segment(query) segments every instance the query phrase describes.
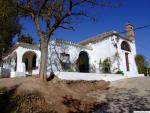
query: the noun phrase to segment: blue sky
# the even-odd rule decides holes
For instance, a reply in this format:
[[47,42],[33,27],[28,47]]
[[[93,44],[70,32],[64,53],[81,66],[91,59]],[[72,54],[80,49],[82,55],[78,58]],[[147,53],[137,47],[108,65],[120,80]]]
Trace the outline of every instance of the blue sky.
[[[96,17],[96,21],[94,22],[88,19],[79,19],[77,24],[75,26],[75,31],[69,31],[61,29],[59,29],[54,33],[53,37],[57,38],[61,38],[67,40],[73,41],[74,42],[78,42],[85,39],[98,34],[109,31],[114,30],[121,32],[125,30],[125,25],[128,21],[132,23],[135,27],[138,27],[150,24],[150,0],[119,0],[118,1],[122,1],[122,5],[119,7],[104,7],[98,8],[92,9],[94,8],[89,8],[89,11]],[[135,31],[135,38],[137,49],[137,53],[143,54],[150,63],[150,27],[147,28],[138,30]],[[23,24],[23,32],[32,35],[35,40],[37,41],[39,40],[35,27],[34,23],[31,20],[27,19],[23,19],[19,22]],[[117,1],[117,0],[111,0],[113,1]]]

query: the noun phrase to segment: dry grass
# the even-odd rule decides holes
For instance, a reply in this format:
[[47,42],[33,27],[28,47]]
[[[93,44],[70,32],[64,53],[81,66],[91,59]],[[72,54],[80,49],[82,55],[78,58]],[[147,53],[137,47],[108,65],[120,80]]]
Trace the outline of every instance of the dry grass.
[[26,77],[20,77],[22,78],[4,79],[0,79],[0,104],[3,106],[0,106],[0,111],[3,113],[11,113],[15,111],[17,113],[69,113],[75,113],[84,112],[86,113],[90,111],[93,107],[95,105],[101,101],[102,99],[103,101],[103,96],[100,94],[96,96],[94,95],[96,91],[100,91],[108,89],[109,85],[109,82],[101,81],[89,81],[91,82],[85,81],[62,81],[55,77],[53,80],[48,82],[49,83],[44,83],[37,78],[33,77],[29,77],[25,78]]

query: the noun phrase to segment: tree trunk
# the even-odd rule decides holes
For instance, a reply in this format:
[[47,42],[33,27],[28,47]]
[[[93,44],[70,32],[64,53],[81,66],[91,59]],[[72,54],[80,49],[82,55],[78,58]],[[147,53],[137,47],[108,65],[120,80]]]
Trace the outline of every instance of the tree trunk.
[[45,38],[41,38],[41,55],[40,68],[40,74],[39,72],[40,79],[46,82],[47,80],[47,62],[48,58],[47,60],[48,56],[47,58],[48,54],[48,43],[49,41],[47,37],[43,37]]

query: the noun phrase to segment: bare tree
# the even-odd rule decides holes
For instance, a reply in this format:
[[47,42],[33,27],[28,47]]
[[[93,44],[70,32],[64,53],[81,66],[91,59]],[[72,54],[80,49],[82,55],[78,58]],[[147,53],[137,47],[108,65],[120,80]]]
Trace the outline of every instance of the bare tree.
[[[47,75],[46,76],[47,68],[47,63],[48,47],[48,43],[52,35],[56,29],[61,28],[69,30],[74,30],[73,26],[71,26],[72,20],[71,18],[75,16],[82,16],[89,17],[93,19],[95,19],[83,10],[84,6],[83,8],[84,5],[90,6],[89,5],[97,6],[95,5],[104,6],[109,5],[110,2],[106,3],[105,4],[104,0],[10,0],[17,8],[21,15],[31,17],[36,26],[37,32],[40,39],[41,51],[40,74],[39,72],[39,75],[41,80],[46,81]],[[45,23],[45,29],[42,29],[41,25],[41,21]]]

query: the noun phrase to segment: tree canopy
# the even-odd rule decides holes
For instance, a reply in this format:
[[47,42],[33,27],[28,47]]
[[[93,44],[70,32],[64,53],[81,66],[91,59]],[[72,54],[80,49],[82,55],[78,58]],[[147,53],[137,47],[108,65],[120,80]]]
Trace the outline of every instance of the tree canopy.
[[138,71],[140,74],[144,74],[147,73],[148,69],[148,63],[143,55],[139,54],[137,55],[136,55],[135,59]]
[[18,39],[18,42],[26,43],[31,44],[33,44],[33,40],[32,36],[28,34],[29,35],[21,34]]
[[18,18],[16,17],[18,17],[17,10],[12,6],[13,5],[9,3],[9,0],[0,0],[0,60],[2,56],[2,53],[6,51],[7,49],[11,47],[12,43],[12,40],[15,35],[20,32],[21,26],[18,22]]

